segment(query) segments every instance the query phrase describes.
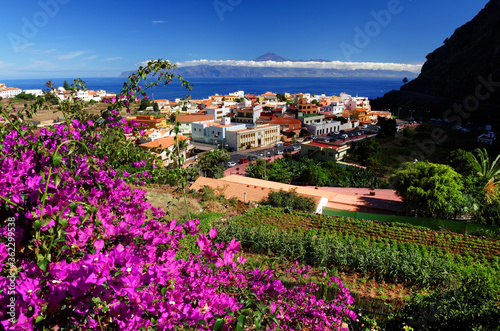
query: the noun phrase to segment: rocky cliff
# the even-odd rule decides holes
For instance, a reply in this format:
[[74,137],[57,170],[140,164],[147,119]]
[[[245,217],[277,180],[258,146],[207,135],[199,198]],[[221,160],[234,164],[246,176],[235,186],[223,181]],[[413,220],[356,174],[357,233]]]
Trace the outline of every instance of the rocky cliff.
[[[491,0],[476,17],[456,30],[453,35],[445,40],[443,45],[429,54],[419,76],[401,88],[402,91],[420,92],[434,96],[458,99],[463,99],[469,96],[475,96],[487,103],[500,104],[500,0]],[[488,92],[492,93],[487,98],[483,97]],[[478,92],[478,86],[484,86]]]

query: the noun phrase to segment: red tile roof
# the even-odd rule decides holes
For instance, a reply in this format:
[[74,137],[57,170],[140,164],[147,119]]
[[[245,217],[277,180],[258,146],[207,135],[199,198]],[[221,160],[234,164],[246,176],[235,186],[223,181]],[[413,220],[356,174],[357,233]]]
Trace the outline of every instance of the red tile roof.
[[[162,138],[146,143],[139,145],[140,147],[153,148],[159,147],[163,148],[167,148],[174,145],[175,143],[174,136],[170,136],[168,137]],[[179,136],[177,136],[179,140],[190,140],[190,138],[178,135]]]
[[189,122],[206,121],[213,120],[213,116],[212,115],[198,114],[189,114],[187,115],[181,115],[177,116],[177,121],[180,122]]

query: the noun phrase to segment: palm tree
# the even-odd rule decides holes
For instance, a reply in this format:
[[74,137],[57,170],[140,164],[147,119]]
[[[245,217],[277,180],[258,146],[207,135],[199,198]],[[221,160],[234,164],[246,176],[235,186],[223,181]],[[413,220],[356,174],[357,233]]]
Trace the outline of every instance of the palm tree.
[[486,148],[478,149],[478,154],[476,160],[477,164],[480,169],[477,174],[480,177],[486,182],[484,190],[485,190],[485,196],[488,203],[499,200],[500,196],[500,153],[493,162],[489,159]]
[[183,156],[182,153],[189,145],[189,144],[188,140],[182,139],[178,139],[180,138],[177,134],[174,138],[175,143],[173,156],[177,159],[175,160],[174,160],[176,165],[181,166],[184,162],[185,161]]

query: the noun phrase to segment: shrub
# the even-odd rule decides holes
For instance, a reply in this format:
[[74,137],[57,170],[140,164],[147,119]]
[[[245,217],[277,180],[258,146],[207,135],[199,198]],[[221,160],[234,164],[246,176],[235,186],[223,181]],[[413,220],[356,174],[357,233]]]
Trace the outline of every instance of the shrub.
[[311,198],[298,195],[295,189],[289,191],[285,191],[280,188],[280,191],[274,192],[269,192],[267,199],[262,200],[259,204],[269,205],[275,207],[283,208],[289,211],[293,210],[300,211],[311,212],[315,211],[316,207],[314,200]]
[[498,298],[498,290],[494,286],[492,281],[484,274],[472,271],[466,274],[458,286],[443,290],[437,290],[427,295],[415,294],[403,308],[392,315],[387,326],[387,330],[399,330],[406,324],[418,330],[500,330],[498,319],[500,315],[500,309],[495,302]]

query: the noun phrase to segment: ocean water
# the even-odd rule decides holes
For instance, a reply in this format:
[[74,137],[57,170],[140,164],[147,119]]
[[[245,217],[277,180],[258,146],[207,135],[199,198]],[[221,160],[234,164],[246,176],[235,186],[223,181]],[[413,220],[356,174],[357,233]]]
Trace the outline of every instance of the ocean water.
[[[189,91],[182,87],[179,81],[175,80],[166,86],[159,86],[148,90],[148,97],[156,99],[168,99],[172,101],[176,98],[183,98],[190,94],[192,99],[201,99],[217,93],[223,95],[240,90],[253,94],[260,94],[270,91],[277,93],[304,93],[334,95],[338,95],[342,92],[355,96],[357,95],[375,99],[394,89],[398,90],[402,84],[402,79],[372,78],[324,78],[265,77],[263,78],[192,78],[187,80],[193,85],[193,89]],[[62,86],[66,79],[70,85],[73,81],[73,78],[4,80],[0,79],[0,83],[4,83],[8,86],[24,89],[46,89],[45,84],[50,79],[54,86]],[[121,77],[114,77],[100,78],[82,78],[85,82],[88,89],[96,90],[100,89],[116,93],[120,92],[127,78]]]

